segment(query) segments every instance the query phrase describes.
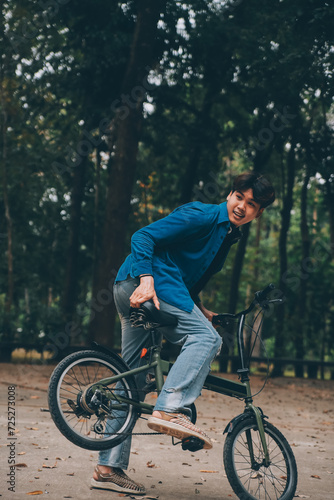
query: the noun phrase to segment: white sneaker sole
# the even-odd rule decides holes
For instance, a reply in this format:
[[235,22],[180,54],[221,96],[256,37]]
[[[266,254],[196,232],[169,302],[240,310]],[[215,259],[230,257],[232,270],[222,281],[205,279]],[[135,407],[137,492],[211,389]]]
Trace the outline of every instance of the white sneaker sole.
[[133,495],[142,495],[142,496],[146,495],[146,491],[138,491],[118,485],[116,483],[104,481],[104,482],[100,481],[96,481],[93,477],[91,480],[91,485],[93,488],[104,489],[122,493],[125,493]]
[[172,422],[164,420],[151,416],[148,420],[148,427],[153,430],[172,436],[178,439],[182,440],[189,437],[196,437],[204,442],[203,449],[211,449],[212,445],[211,440],[199,433],[192,431]]

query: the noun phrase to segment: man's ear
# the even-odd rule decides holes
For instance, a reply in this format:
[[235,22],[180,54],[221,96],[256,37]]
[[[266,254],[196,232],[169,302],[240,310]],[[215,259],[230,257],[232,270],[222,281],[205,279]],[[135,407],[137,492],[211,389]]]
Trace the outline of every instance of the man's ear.
[[231,190],[226,199],[229,200],[231,196],[233,193],[233,191]]
[[259,210],[257,216],[256,214],[256,218],[259,218],[262,214],[264,210],[264,208],[263,208]]

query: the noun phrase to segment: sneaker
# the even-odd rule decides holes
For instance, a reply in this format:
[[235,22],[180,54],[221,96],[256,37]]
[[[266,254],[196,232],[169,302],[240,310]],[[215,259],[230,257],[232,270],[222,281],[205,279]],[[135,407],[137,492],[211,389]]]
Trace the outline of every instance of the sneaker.
[[162,433],[167,434],[182,440],[189,437],[196,437],[204,442],[203,449],[212,449],[212,444],[210,439],[206,434],[206,433],[194,425],[186,415],[179,413],[168,413],[161,411],[154,411],[154,415],[150,416],[148,420],[148,426],[149,428]]
[[112,468],[112,472],[103,474],[96,465],[95,472],[98,477],[98,479],[91,478],[91,487],[96,488],[105,489],[113,491],[135,495],[145,495],[146,493],[145,487],[141,484],[134,481],[127,476],[122,469],[118,468]]

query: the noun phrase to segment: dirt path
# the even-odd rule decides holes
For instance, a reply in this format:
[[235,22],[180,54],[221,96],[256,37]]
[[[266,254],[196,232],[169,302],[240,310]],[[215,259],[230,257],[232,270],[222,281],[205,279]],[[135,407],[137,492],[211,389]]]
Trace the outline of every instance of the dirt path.
[[[46,394],[48,382],[52,367],[8,364],[0,364],[1,445],[0,493],[5,500],[23,499],[35,492],[34,496],[51,500],[70,498],[84,500],[88,499],[107,500],[125,495],[90,488],[90,479],[98,454],[75,447],[61,435],[54,425],[49,414],[39,410],[47,407]],[[204,391],[196,404],[198,412],[198,423],[214,440],[213,450],[193,453],[183,451],[179,446],[173,447],[170,438],[163,436],[134,436],[130,466],[130,476],[146,485],[147,491],[146,498],[166,500],[192,500],[196,498],[210,500],[227,500],[235,497],[222,468],[223,430],[232,417],[242,412],[242,402]],[[271,422],[279,428],[290,442],[296,457],[299,475],[297,497],[318,500],[334,500],[334,383],[329,381],[314,381],[291,379],[275,379],[269,381],[264,391],[256,399],[256,404],[264,409]],[[8,401],[12,400],[15,396],[15,429],[15,433],[11,440],[7,438]],[[145,421],[139,420],[135,430],[146,431]],[[260,379],[253,377],[253,388],[259,389],[263,383]],[[10,468],[9,460],[15,456],[16,468]],[[8,388],[15,385],[15,389]]]

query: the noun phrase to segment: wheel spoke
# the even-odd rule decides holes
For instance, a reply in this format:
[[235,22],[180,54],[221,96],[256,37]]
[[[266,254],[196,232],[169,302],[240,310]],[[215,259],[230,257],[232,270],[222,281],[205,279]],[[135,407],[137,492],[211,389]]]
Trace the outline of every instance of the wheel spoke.
[[[284,500],[292,500],[296,489],[297,479],[297,471],[292,451],[284,437],[276,428],[269,423],[265,423],[264,429],[266,442],[269,455],[269,465],[265,467],[264,454],[261,437],[254,419],[250,418],[237,424],[227,437],[224,450],[224,463],[227,476],[234,490],[240,498],[244,497],[250,500],[279,500],[284,496]],[[251,445],[254,454],[251,459],[249,449]]]
[[66,357],[56,368],[50,380],[49,389],[49,406],[52,417],[60,431],[75,444],[87,449],[100,450],[110,448],[123,441],[132,429],[137,418],[137,414],[133,405],[122,401],[122,396],[138,402],[137,391],[132,377],[121,379],[116,383],[96,389],[92,386],[101,380],[120,374],[124,368],[121,360],[93,351],[82,351]]

